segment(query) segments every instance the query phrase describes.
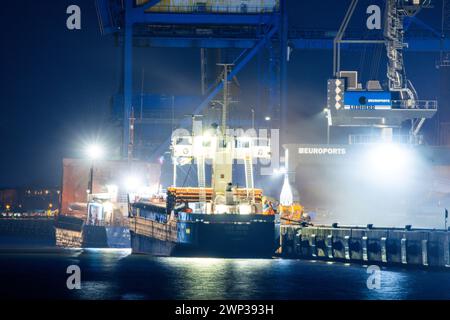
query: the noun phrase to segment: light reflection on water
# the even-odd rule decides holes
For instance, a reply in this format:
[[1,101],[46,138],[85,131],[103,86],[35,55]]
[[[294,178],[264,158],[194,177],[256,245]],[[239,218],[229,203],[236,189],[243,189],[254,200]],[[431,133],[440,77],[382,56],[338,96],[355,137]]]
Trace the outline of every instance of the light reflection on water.
[[[277,299],[285,300],[302,299],[450,299],[450,278],[448,272],[393,268],[382,269],[380,290],[368,290],[367,285],[368,274],[365,267],[354,264],[333,263],[277,259],[219,259],[197,258],[158,258],[142,255],[131,255],[130,250],[121,250],[87,249],[80,251],[68,251],[63,254],[37,254],[33,255],[7,254],[0,254],[0,280],[7,285],[0,287],[0,295],[19,298],[111,299]],[[66,287],[66,268],[73,264],[80,266],[82,274],[82,290],[69,291]]]

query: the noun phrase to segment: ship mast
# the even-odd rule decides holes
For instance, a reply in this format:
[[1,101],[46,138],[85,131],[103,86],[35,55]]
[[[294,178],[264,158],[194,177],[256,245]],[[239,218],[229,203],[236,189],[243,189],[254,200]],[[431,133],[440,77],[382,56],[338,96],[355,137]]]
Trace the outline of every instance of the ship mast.
[[[223,83],[223,100],[218,102],[222,107],[222,116],[220,123],[206,130],[193,118],[193,129],[191,135],[172,135],[172,157],[174,161],[174,177],[176,173],[176,166],[190,163],[194,158],[197,163],[198,187],[198,203],[197,212],[212,214],[238,213],[243,214],[248,214],[262,211],[262,205],[256,206],[256,195],[253,180],[253,159],[271,159],[271,148],[269,138],[258,138],[250,135],[238,136],[229,132],[228,123],[229,106],[232,102],[230,95],[230,71],[233,64],[219,64],[224,68],[221,76]],[[233,186],[233,162],[237,159],[243,160],[245,167],[246,189],[239,189]],[[211,160],[212,165],[211,188],[212,193],[211,202],[209,202],[206,185],[205,168],[206,160]]]
[[214,193],[214,202],[217,203],[222,202],[222,204],[226,204],[225,198],[228,190],[230,193],[229,187],[232,182],[232,172],[233,150],[233,137],[229,137],[227,134],[228,124],[227,126],[228,108],[230,102],[229,95],[229,82],[228,78],[230,70],[233,65],[231,64],[218,64],[223,67],[223,89],[222,114],[221,129],[218,135],[218,141],[215,152],[215,158],[213,162],[212,185]]
[[230,102],[229,99],[229,82],[228,78],[229,72],[233,64],[218,64],[218,66],[222,66],[223,68],[223,91],[222,112],[222,133],[225,137],[226,136],[228,112],[228,107]]

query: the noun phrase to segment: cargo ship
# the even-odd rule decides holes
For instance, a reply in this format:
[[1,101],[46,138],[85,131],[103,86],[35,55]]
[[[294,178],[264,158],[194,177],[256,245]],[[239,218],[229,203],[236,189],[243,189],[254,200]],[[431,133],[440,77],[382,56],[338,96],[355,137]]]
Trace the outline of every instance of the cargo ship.
[[[174,174],[173,186],[162,194],[146,198],[136,194],[129,194],[130,203],[129,214],[132,252],[163,256],[230,257],[271,257],[275,250],[275,216],[263,210],[263,191],[254,187],[253,174],[254,159],[270,159],[270,139],[232,133],[227,126],[227,110],[229,102],[228,85],[228,65],[224,65],[222,113],[221,125],[213,123],[210,127],[203,129],[202,123],[193,115],[193,133],[173,134],[171,146]],[[198,187],[176,187],[176,167],[196,163]],[[238,188],[233,182],[233,167],[238,159],[244,164],[246,188]],[[206,187],[206,163],[211,164],[211,187]]]
[[[170,188],[167,193],[167,199],[159,203],[155,200],[145,201],[139,201],[131,205],[130,216],[130,224],[131,244],[133,253],[146,253],[158,256],[188,256],[211,257],[270,257],[274,254],[275,232],[274,215],[263,215],[261,203],[261,190],[255,190],[256,200],[253,206],[248,204],[235,205],[234,203],[227,206],[235,208],[236,212],[221,213],[191,209],[192,204],[199,203],[199,198],[202,190],[195,188]],[[247,189],[236,189],[230,192],[230,196],[239,202],[246,201]],[[213,190],[207,188],[207,202],[212,200]],[[251,211],[252,207],[257,210]]]

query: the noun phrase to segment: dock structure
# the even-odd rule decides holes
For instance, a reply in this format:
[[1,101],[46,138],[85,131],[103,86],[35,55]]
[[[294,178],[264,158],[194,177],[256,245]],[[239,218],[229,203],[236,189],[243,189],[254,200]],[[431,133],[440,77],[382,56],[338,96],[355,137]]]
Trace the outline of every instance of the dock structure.
[[338,226],[314,226],[304,227],[292,225],[281,225],[280,242],[281,256],[287,258],[318,259],[330,261],[351,262],[369,264],[415,266],[446,268],[450,267],[450,232],[443,230],[421,229],[413,229],[407,226],[403,229],[397,228],[375,228],[370,225],[366,227]]
[[0,218],[0,249],[11,248],[43,248],[54,247],[55,243],[54,218]]

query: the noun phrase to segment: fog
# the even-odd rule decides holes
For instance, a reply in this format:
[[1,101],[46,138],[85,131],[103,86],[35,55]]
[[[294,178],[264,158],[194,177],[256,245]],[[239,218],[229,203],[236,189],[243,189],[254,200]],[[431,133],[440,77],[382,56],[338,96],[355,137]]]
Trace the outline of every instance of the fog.
[[299,163],[296,170],[296,187],[300,195],[301,201],[308,211],[313,213],[316,223],[328,224],[336,222],[345,225],[363,225],[372,224],[385,227],[402,227],[406,225],[412,225],[419,228],[444,228],[444,214],[445,208],[450,206],[450,168],[434,166],[418,153],[414,151],[414,156],[401,163],[395,165],[391,162],[380,163],[376,168],[367,158],[369,145],[361,154],[344,161],[339,161],[331,159],[314,163]]

